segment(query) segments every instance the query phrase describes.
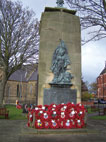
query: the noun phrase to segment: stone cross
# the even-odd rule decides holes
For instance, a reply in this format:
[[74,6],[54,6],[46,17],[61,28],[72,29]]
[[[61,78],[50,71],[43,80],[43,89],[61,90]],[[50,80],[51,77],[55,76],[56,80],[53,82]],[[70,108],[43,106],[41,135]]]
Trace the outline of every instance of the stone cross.
[[57,0],[56,4],[57,2],[57,7],[63,7],[64,1],[65,0]]

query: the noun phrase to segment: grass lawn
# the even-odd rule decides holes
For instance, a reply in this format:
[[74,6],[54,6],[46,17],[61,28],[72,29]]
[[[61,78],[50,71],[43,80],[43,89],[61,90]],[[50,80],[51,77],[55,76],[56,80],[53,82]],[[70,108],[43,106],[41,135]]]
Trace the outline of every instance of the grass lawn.
[[89,115],[90,114],[95,112],[93,111],[91,111],[91,107],[90,107],[87,109]]
[[87,110],[89,114],[94,112],[91,111],[91,110],[90,106]]
[[[9,119],[12,120],[23,120],[27,119],[27,114],[23,114],[22,111],[24,110],[20,109],[17,109],[15,105],[6,105],[5,107],[6,107],[8,111],[9,109]],[[6,118],[4,116],[0,116],[0,119]]]
[[94,116],[90,117],[91,119],[100,120],[106,120],[106,115],[102,116]]
[[[89,118],[96,120],[106,120],[106,115],[102,116],[98,116],[100,115],[96,116],[92,116]],[[87,110],[88,110],[88,114],[95,113],[96,111],[91,111],[91,110],[90,106]],[[98,113],[98,108],[97,110]]]

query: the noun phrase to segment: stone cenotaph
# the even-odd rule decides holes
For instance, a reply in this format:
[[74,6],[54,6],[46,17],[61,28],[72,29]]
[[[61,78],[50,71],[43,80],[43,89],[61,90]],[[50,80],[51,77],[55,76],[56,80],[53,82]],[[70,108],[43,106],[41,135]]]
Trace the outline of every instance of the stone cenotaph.
[[46,7],[44,13],[42,13],[41,21],[40,26],[40,43],[39,60],[38,73],[39,77],[38,88],[38,104],[40,105],[55,103],[57,104],[70,102],[79,103],[81,102],[81,39],[80,26],[80,22],[79,17],[75,15],[76,11],[69,10],[62,7],[50,8],[52,7]]

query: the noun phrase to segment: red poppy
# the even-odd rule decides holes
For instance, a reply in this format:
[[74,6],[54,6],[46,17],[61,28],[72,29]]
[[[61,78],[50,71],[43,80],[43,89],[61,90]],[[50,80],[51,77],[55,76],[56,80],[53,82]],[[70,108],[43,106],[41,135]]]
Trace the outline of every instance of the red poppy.
[[28,114],[28,121],[32,122],[33,120],[33,114],[34,113],[30,112]]
[[65,111],[60,111],[59,113],[59,117],[60,121],[64,120],[63,121],[67,118],[67,112]]
[[81,109],[85,109],[84,105],[80,103],[79,103],[75,105],[77,106],[76,107]]
[[76,115],[76,111],[73,109],[71,110],[70,110],[67,112],[69,120],[70,119],[75,119]]
[[85,124],[84,125],[84,120],[82,119],[83,120],[79,119],[76,119],[76,128],[83,128]]
[[35,128],[39,129],[43,129],[44,128],[44,124],[42,120],[40,119],[36,120],[35,121]]
[[58,111],[67,111],[67,105],[65,104],[62,104],[58,105]]
[[71,121],[72,128],[76,128],[76,124],[75,119],[71,119],[70,121]]
[[44,105],[45,107],[45,111],[48,111],[49,105]]
[[80,108],[77,108],[76,118],[79,119],[83,119],[85,115],[85,110]]
[[40,105],[36,106],[40,109],[42,109],[42,105]]
[[43,121],[44,123],[44,128],[47,129],[51,126],[50,125],[49,123],[51,122],[47,121]]
[[53,103],[48,107],[57,107],[57,105]]
[[64,120],[60,120],[59,118],[58,122],[59,128],[63,128],[63,126]]
[[39,119],[43,117],[43,112],[45,111],[41,110],[37,110],[35,113],[36,119]]
[[27,126],[30,127],[30,123],[28,121]]
[[48,112],[50,113],[50,118],[53,119],[58,119],[59,118],[58,111],[55,110],[53,111]]
[[76,108],[76,105],[71,103],[68,103],[67,106],[67,111],[73,111],[74,110],[75,112]]
[[66,119],[63,124],[63,128],[67,129],[71,129],[72,127],[72,121],[68,119]]
[[50,121],[49,125],[51,129],[55,129],[59,128],[59,125],[57,120],[50,119],[52,120]]
[[48,107],[48,111],[55,111],[57,109],[57,105],[56,104],[52,104]]
[[31,108],[27,108],[28,112],[31,111]]
[[44,111],[42,115],[41,114],[41,119],[44,121],[49,121],[50,117],[50,113],[48,111]]
[[17,110],[18,109],[22,109],[22,106],[20,105],[16,105]]
[[39,107],[36,106],[35,108],[35,112],[36,111],[40,110]]

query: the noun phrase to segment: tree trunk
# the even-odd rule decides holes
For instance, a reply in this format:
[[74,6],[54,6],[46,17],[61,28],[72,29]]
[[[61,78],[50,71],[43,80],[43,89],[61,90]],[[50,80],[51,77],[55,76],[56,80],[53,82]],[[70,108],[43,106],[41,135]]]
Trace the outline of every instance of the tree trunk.
[[5,92],[5,88],[7,80],[6,79],[5,73],[2,71],[0,72],[2,72],[0,76],[0,106],[4,105],[3,104],[3,100]]

